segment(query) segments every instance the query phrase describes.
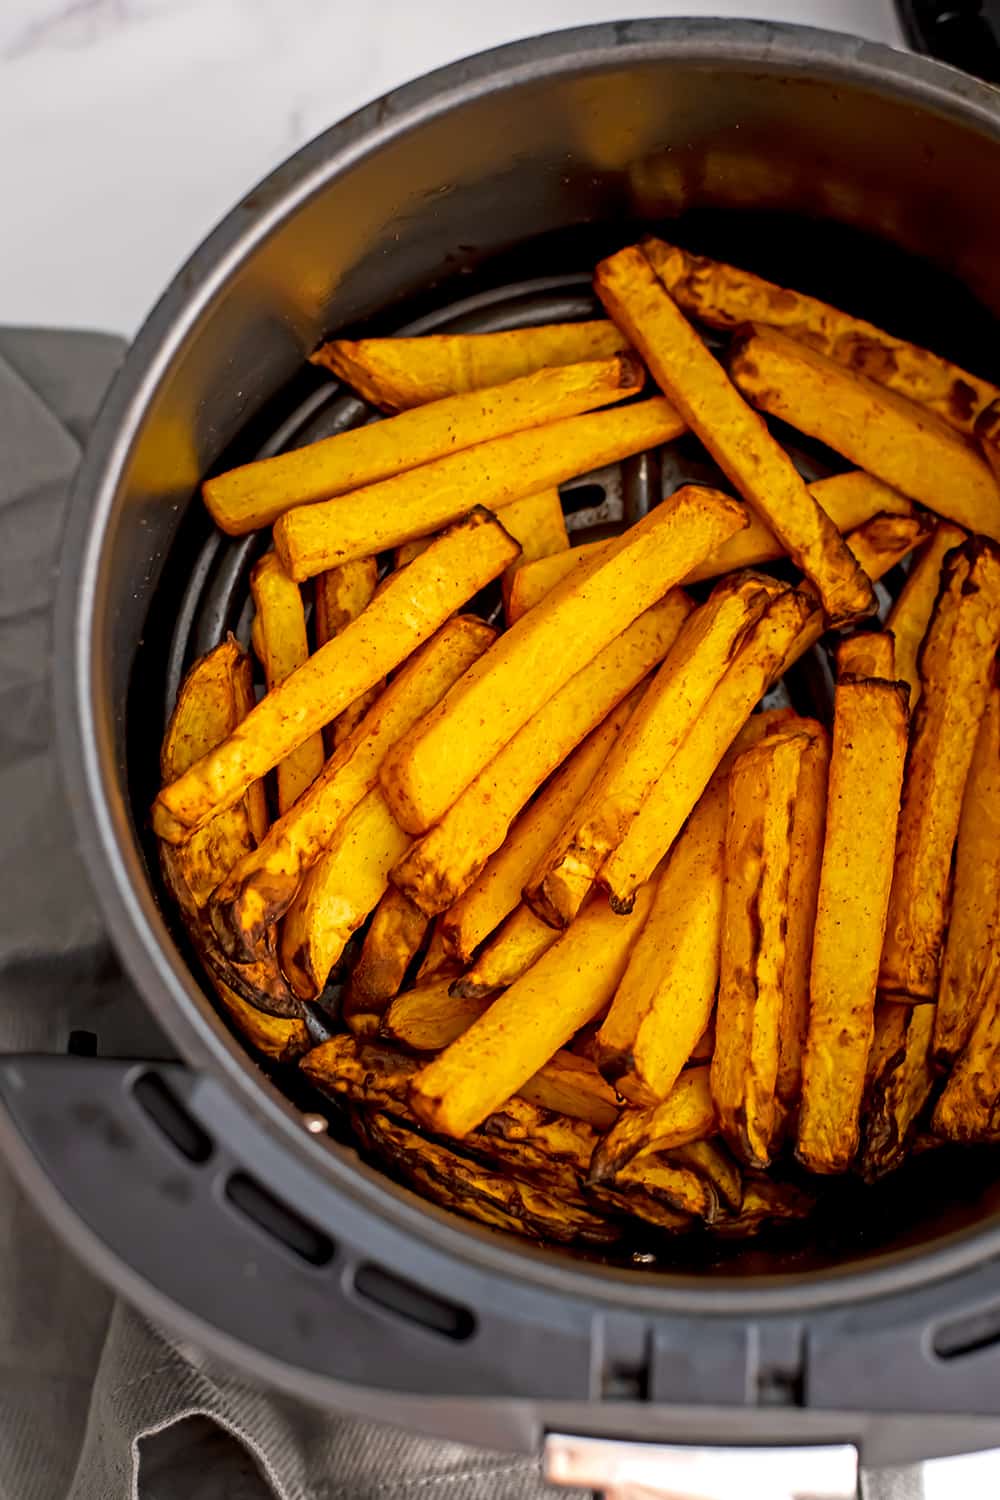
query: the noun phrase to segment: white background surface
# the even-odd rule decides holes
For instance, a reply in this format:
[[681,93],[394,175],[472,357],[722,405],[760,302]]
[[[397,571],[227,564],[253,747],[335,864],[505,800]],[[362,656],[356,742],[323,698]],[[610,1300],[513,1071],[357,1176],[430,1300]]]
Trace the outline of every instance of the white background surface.
[[891,0],[651,0],[213,0],[0,0],[0,322],[88,327],[131,334],[180,263],[235,201],[298,146],[363,103],[425,71],[496,44],[581,23],[670,14],[745,15],[823,25],[894,43],[900,39]]
[[[97,328],[131,334],[182,260],[236,199],[303,142],[368,100],[427,70],[490,46],[536,33],[589,22],[671,14],[742,15],[820,25],[899,45],[901,39],[890,0],[684,0],[679,4],[633,0],[458,0],[0,0],[0,323]],[[1000,1459],[994,1453],[928,1466],[925,1477],[927,1500],[975,1500],[1000,1493]]]

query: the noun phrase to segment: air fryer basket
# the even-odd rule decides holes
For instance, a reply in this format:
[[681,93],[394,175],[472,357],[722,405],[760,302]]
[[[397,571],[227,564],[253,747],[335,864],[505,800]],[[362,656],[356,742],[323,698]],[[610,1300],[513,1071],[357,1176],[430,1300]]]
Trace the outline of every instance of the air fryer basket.
[[[184,1059],[172,1068],[102,1059],[12,1059],[0,1069],[13,1160],[45,1208],[94,1264],[151,1313],[243,1370],[318,1402],[338,1402],[486,1443],[531,1446],[542,1427],[719,1440],[863,1437],[874,1460],[960,1448],[991,1440],[982,1419],[1000,1418],[999,1194],[981,1157],[932,1154],[871,1194],[846,1188],[810,1240],[744,1251],[709,1265],[617,1266],[507,1240],[430,1207],[358,1161],[349,1143],[331,1140],[302,1086],[252,1063],[215,1014],[163,901],[145,828],[164,720],[184,668],[232,627],[246,635],[246,578],[258,541],[227,542],[212,532],[194,491],[208,470],[310,440],[364,420],[366,408],[302,361],[329,332],[500,328],[592,314],[588,270],[598,256],[653,224],[681,243],[814,292],[997,379],[998,261],[1000,109],[993,91],[938,67],[847,39],[765,25],[675,22],[590,28],[508,48],[414,84],[333,129],[252,193],[190,262],[142,332],[106,408],[78,487],[67,545],[57,684],[67,780],[109,928],[140,991]],[[649,455],[565,489],[574,528],[631,521],[684,478],[713,479],[698,445],[681,440],[660,463]],[[791,688],[822,704],[827,676],[818,653]],[[843,466],[816,445],[796,447],[810,476]]]

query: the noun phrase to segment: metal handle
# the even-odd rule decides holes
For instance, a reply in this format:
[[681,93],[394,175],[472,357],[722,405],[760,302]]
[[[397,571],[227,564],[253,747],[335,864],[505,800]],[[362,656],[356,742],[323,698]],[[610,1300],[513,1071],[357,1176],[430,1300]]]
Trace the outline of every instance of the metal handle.
[[857,1500],[859,1459],[857,1448],[850,1444],[794,1447],[704,1447],[628,1442],[563,1434],[548,1434],[543,1451],[543,1473],[550,1484],[601,1492],[607,1500]]

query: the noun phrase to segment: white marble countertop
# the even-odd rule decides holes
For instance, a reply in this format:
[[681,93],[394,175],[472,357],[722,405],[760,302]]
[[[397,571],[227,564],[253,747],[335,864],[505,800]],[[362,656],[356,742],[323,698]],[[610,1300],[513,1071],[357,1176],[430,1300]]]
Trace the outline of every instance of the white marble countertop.
[[432,68],[505,41],[588,22],[671,14],[747,15],[827,26],[898,44],[900,37],[891,0],[598,0],[505,0],[502,5],[462,0],[164,0],[0,0],[0,201],[5,205],[0,236],[0,323],[88,327],[131,334],[178,266],[234,201],[301,144],[366,101]]

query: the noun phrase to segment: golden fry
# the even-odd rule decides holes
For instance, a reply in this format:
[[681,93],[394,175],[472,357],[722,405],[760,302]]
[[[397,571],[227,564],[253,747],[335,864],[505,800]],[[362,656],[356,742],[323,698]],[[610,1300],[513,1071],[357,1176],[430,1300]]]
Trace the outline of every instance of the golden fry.
[[604,863],[598,878],[616,909],[627,910],[636,889],[648,879],[664,854],[668,852],[720,760],[781,668],[782,662],[812,615],[819,613],[817,600],[806,592],[789,589],[777,598],[754,625],[736,657],[670,762],[670,773],[652,787],[625,837]]
[[428,924],[427,917],[396,887],[389,887],[377,906],[342,1001],[342,1010],[345,1020],[356,1014],[378,1014],[401,989],[406,972],[424,940]]
[[525,564],[515,572],[506,602],[505,612],[508,629],[543,598],[564,578],[594,556],[607,543],[598,541],[580,545]]
[[441,928],[440,919],[432,923],[430,940],[424,957],[417,974],[417,984],[423,984],[432,978],[449,976],[454,977],[461,973],[461,964],[447,951]]
[[449,978],[443,978],[398,995],[392,1000],[382,1020],[381,1035],[388,1040],[416,1053],[437,1053],[459,1037],[482,1013],[489,1001],[465,999],[450,993],[451,982]]
[[922,692],[914,726],[900,813],[896,859],[879,985],[891,997],[925,1001],[936,997],[947,915],[953,853],[965,787],[979,728],[986,706],[995,655],[1000,641],[1000,547],[978,537],[948,554],[942,567],[941,589],[920,658]]
[[521,544],[521,555],[505,572],[501,581],[505,612],[508,608],[511,590],[518,571],[525,563],[560,554],[568,549],[570,544],[558,488],[553,487],[526,496],[503,507],[502,520],[506,530]]
[[[317,648],[325,644],[359,616],[374,596],[378,580],[378,566],[376,557],[358,558],[318,575],[314,581],[314,635]],[[330,753],[346,739],[377,698],[384,684],[380,682],[359,697],[329,724],[324,731],[324,739]]]
[[600,552],[582,569],[569,576],[539,605],[502,636],[486,660],[471,669],[439,708],[398,744],[383,766],[382,779],[394,811],[406,830],[421,834],[437,821],[479,773],[548,700],[636,618],[666,594],[706,554],[745,523],[745,509],[736,502],[709,497],[696,487],[687,486]]
[[522,890],[537,862],[581,798],[613,744],[619,728],[617,714],[611,714],[586,737],[539,795],[516,820],[502,846],[496,851],[475,881],[441,918],[441,935],[450,952],[467,963],[477,948],[520,903]]
[[471,998],[487,997],[509,987],[555,944],[560,933],[537,917],[526,904],[517,907],[464,975],[454,981],[455,993]]
[[525,896],[538,914],[555,926],[566,926],[580,909],[608,855],[619,846],[638,814],[651,788],[669,773],[669,763],[737,654],[748,632],[783,586],[761,575],[741,574],[721,581],[709,599],[687,619],[660,670],[649,684],[603,767],[526,886]]
[[393,743],[439,700],[495,638],[495,632],[475,617],[459,616],[450,620],[408,661],[351,738],[334,753],[307,794],[274,825],[259,846],[236,864],[215,897],[213,920],[220,938],[237,959],[254,955],[269,927],[287,911],[305,873],[314,865],[347,815],[376,784],[380,764]]
[[976,1017],[983,1005],[996,954],[1000,948],[1000,687],[994,679],[980,726],[964,793],[956,843],[954,881],[950,918],[937,1001],[933,1043],[933,1058],[939,1067],[948,1068],[967,1044]]
[[899,1166],[907,1154],[919,1115],[933,1088],[934,1074],[930,1059],[930,1045],[934,1024],[934,1005],[915,1006],[882,1000],[875,1009],[873,1042],[862,1109],[862,1133],[858,1167],[866,1180],[872,1181]]
[[506,990],[468,1031],[422,1071],[411,1088],[410,1101],[416,1115],[431,1128],[460,1139],[509,1098],[585,1024],[601,1013],[614,993],[648,909],[650,891],[641,891],[633,913],[626,921],[616,916],[603,900],[595,900],[549,950],[510,989]]
[[355,557],[372,554],[431,533],[465,515],[475,502],[496,510],[537,491],[555,486],[577,475],[671,440],[682,431],[685,424],[665,399],[655,398],[637,404],[559,419],[531,429],[490,440],[340,496],[285,511],[274,524],[274,544],[289,574],[299,581]]
[[170,842],[181,842],[217,812],[237,801],[250,785],[405,659],[484,584],[499,575],[516,554],[517,546],[490,513],[478,510],[439,539],[408,568],[391,578],[359,618],[314,654],[300,668],[264,698],[222,744],[195,763],[182,777],[161,790],[153,809],[154,830]]
[[619,1107],[616,1095],[589,1060],[566,1050],[559,1050],[519,1089],[519,1097],[546,1111],[553,1111],[583,1121],[599,1131],[609,1130],[618,1117]]
[[872,678],[892,682],[896,680],[894,675],[895,651],[893,635],[887,631],[862,631],[840,640],[837,649],[837,669],[838,677]]
[[954,1065],[934,1112],[932,1123],[933,1132],[947,1140],[971,1143],[997,1140],[1000,1135],[1000,957],[995,947],[990,957],[990,971],[983,989],[983,998],[968,1043]]
[[400,411],[458,394],[508,382],[546,368],[608,358],[627,347],[624,338],[610,321],[592,321],[479,334],[336,340],[323,344],[311,357],[312,363],[325,367],[354,388],[364,399],[385,410]]
[[916,501],[961,526],[1000,539],[1000,489],[989,468],[972,444],[929,410],[899,396],[771,328],[756,327],[734,344],[729,369],[738,387],[755,406],[822,441],[853,462]]
[[409,837],[401,830],[389,810],[380,789],[376,788],[367,793],[339,826],[328,847],[308,873],[286,915],[281,933],[280,950],[281,966],[295,994],[304,999],[314,999],[323,991],[334,964],[339,961],[348,940],[370,915],[388,886],[389,871],[409,844]]
[[[270,525],[291,508],[306,506],[359,490],[466,449],[600,407],[638,392],[644,381],[644,372],[632,356],[620,352],[606,359],[541,370],[491,388],[450,397],[381,422],[362,425],[317,442],[242,466],[204,482],[204,502],[216,524],[229,535],[240,535]],[[365,549],[368,556],[382,550],[382,544]]]
[[942,563],[947,552],[963,543],[966,534],[960,529],[947,523],[940,523],[913,562],[905,584],[897,597],[887,620],[887,627],[895,638],[895,658],[897,679],[908,683],[910,690],[910,713],[914,712],[921,690],[919,663],[919,655],[939,592]]
[[894,682],[838,674],[825,832],[810,977],[811,1007],[804,1055],[797,1146],[798,1157],[810,1170],[829,1173],[846,1170],[857,1152],[861,1103],[872,1036],[877,980],[890,891],[908,725],[905,687]]
[[983,454],[992,472],[1000,485],[1000,399],[995,399],[980,413],[975,426],[975,435],[978,440]]
[[783,288],[739,268],[694,255],[656,238],[643,240],[643,250],[669,292],[687,313],[715,328],[735,329],[752,322],[784,329],[796,341],[815,348],[847,368],[934,410],[954,428],[969,435],[981,408],[1000,394],[995,387],[939,356],[806,294]]
[[744,751],[736,760],[730,773],[715,1049],[711,1065],[711,1085],[722,1134],[743,1161],[764,1168],[770,1163],[781,1125],[776,1093],[784,1005],[789,876],[793,810],[807,737],[793,728]]
[[725,473],[817,589],[830,622],[835,624],[874,612],[875,600],[870,584],[845,545],[833,522],[809,491],[791,461],[678,308],[638,247],[628,247],[600,263],[594,276],[595,290],[614,320],[640,352],[655,379]]
[[445,910],[467,890],[491,856],[501,845],[514,819],[540,785],[607,715],[612,719],[615,734],[620,734],[633,708],[637,685],[669,650],[690,608],[687,597],[673,590],[631,624],[550,698],[457,798],[438,823],[411,848],[391,878],[430,916]]
[[709,1224],[714,1222],[719,1212],[719,1201],[715,1186],[705,1175],[671,1157],[649,1153],[635,1159],[617,1173],[612,1187],[623,1204],[628,1202],[633,1191],[639,1194],[634,1210],[637,1217],[644,1218],[643,1199],[673,1211],[690,1215]]
[[[268,691],[274,688],[305,662],[309,654],[304,609],[300,588],[286,575],[274,552],[268,552],[258,562],[251,573],[250,588],[256,610],[254,625],[254,643],[263,667]],[[323,766],[324,758],[322,733],[316,732],[277,765],[278,810],[283,814],[316,778]]]
[[597,1184],[612,1183],[633,1160],[647,1153],[668,1151],[713,1134],[716,1129],[716,1114],[710,1086],[710,1069],[704,1066],[691,1068],[682,1073],[668,1096],[653,1108],[623,1110],[613,1128],[597,1145],[590,1166],[590,1180]]

